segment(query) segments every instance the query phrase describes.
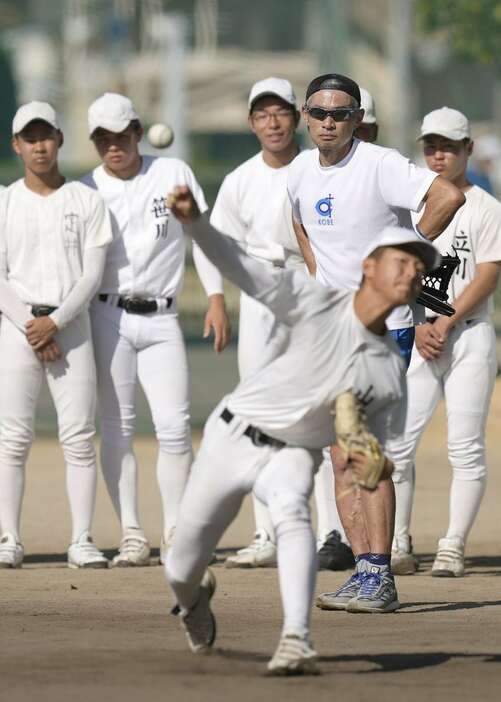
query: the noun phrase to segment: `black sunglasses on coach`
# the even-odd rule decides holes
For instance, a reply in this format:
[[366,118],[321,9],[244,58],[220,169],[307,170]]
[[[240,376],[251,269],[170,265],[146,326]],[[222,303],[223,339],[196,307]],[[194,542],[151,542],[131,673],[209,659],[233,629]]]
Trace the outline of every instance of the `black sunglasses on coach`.
[[346,107],[335,108],[331,110],[326,110],[320,107],[314,107],[305,106],[305,111],[315,119],[323,122],[327,117],[331,117],[336,122],[341,122],[346,121],[352,117],[355,113],[359,112],[360,108]]

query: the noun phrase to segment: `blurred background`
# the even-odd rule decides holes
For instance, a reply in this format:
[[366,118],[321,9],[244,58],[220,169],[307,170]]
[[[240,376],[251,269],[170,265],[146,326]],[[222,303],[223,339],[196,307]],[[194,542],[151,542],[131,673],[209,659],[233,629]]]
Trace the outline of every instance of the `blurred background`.
[[[133,100],[145,126],[160,121],[171,123],[175,133],[174,145],[163,153],[188,160],[212,205],[223,176],[259,149],[247,126],[247,96],[254,81],[273,75],[290,79],[300,100],[310,79],[323,72],[335,71],[350,75],[374,95],[380,127],[379,142],[418,160],[415,139],[423,114],[444,105],[462,110],[472,122],[478,152],[471,165],[486,187],[501,196],[501,0],[19,0],[0,0],[0,89],[4,105],[0,113],[0,182],[7,185],[20,175],[20,169],[10,150],[10,122],[18,105],[33,99],[49,100],[59,111],[66,141],[60,157],[67,176],[76,178],[97,164],[86,130],[87,106],[104,91],[126,92]],[[217,359],[201,336],[205,299],[190,263],[181,304],[181,315],[189,346],[193,376],[194,422],[199,425],[220,395],[234,385],[237,378],[234,346]],[[228,286],[228,304],[236,332],[238,309],[237,292]],[[501,332],[501,303],[495,320]],[[305,148],[309,145],[305,130],[300,133]],[[144,143],[144,152],[155,152]],[[150,426],[147,417],[141,427]]]

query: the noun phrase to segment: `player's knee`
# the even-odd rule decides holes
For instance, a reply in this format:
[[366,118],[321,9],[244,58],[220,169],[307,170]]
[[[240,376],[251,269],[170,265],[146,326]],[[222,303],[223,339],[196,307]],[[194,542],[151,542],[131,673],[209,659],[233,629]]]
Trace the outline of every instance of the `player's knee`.
[[100,420],[101,436],[103,442],[110,443],[114,445],[131,444],[133,438],[135,427],[135,417],[111,417],[101,416]]
[[66,463],[72,465],[76,465],[84,467],[94,467],[96,462],[95,449],[92,440],[88,439],[71,438],[62,442],[62,447]]
[[3,437],[0,442],[0,463],[15,467],[23,467],[26,462],[29,450],[33,439],[32,435],[26,434],[28,435],[8,439]]
[[394,470],[391,476],[394,483],[399,483],[408,481],[413,479],[413,466],[415,462],[408,460],[406,461],[394,461]]
[[477,480],[485,477],[487,472],[485,453],[485,447],[483,442],[462,442],[449,442],[449,458],[453,471],[454,477],[460,480]]
[[156,432],[160,450],[166,453],[185,453],[191,449],[191,441],[189,421],[184,419],[178,419],[169,424],[157,428]]
[[310,512],[309,501],[306,495],[285,491],[280,494],[272,496],[268,501],[268,507],[274,528],[276,528],[287,522],[310,522]]

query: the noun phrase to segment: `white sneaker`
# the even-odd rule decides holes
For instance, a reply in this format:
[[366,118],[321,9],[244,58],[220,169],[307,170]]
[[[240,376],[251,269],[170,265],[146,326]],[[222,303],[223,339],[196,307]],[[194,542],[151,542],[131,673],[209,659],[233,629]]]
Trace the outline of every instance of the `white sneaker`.
[[210,602],[216,590],[216,579],[211,571],[207,569],[202,580],[200,587],[199,597],[195,605],[189,610],[184,612],[180,611],[181,621],[187,637],[189,646],[191,651],[198,654],[210,652],[216,637],[216,622],[213,614],[210,608]]
[[236,554],[227,558],[224,564],[226,568],[240,568],[269,567],[276,566],[277,562],[276,544],[270,538],[265,529],[256,531],[253,542],[247,547],[238,550]]
[[0,539],[0,568],[4,569],[11,568],[18,568],[22,566],[24,551],[22,544],[18,543],[11,532],[4,532]]
[[141,529],[133,528],[126,528],[124,532],[121,542],[118,554],[111,561],[111,567],[129,567],[150,566],[150,546]]
[[437,552],[432,568],[431,575],[435,577],[460,577],[464,576],[464,540],[460,537],[444,537],[439,540]]
[[282,635],[278,646],[272,658],[267,665],[268,672],[272,675],[318,675],[319,671],[316,665],[318,659],[318,655],[312,647],[311,643],[308,638],[294,633],[290,633]]
[[84,532],[76,542],[71,543],[68,549],[68,566],[73,569],[84,568],[91,568],[96,569],[108,567],[108,561],[104,555],[95,545],[89,532]]

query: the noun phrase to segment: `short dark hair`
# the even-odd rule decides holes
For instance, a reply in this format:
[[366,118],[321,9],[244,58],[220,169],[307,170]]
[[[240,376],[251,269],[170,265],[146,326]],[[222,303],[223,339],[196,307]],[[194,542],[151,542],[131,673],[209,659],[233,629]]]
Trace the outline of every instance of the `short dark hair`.
[[307,87],[305,101],[307,102],[310,96],[314,93],[320,90],[337,90],[342,91],[350,95],[356,102],[358,107],[360,106],[361,102],[360,90],[358,84],[350,78],[341,74],[331,73],[327,74],[324,74],[313,79]]

